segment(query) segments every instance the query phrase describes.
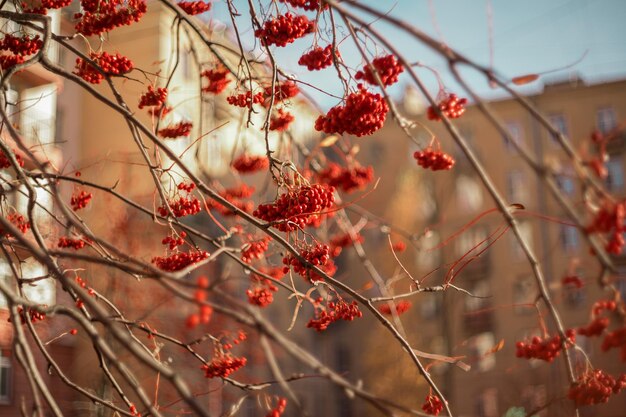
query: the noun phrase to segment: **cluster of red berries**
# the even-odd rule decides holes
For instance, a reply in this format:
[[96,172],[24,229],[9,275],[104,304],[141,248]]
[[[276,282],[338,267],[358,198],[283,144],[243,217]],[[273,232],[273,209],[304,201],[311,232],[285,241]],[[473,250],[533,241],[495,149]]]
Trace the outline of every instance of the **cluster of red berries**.
[[626,327],[623,327],[608,333],[605,337],[601,345],[601,349],[605,352],[611,349],[616,348],[621,348],[621,352],[620,356],[622,361],[626,362]]
[[[454,94],[446,94],[444,98],[439,101],[437,107],[430,106],[427,111],[427,117],[429,120],[440,121],[441,119],[440,113],[449,118],[460,118],[464,113],[467,102],[467,98],[459,98]],[[437,110],[438,107],[439,113]]]
[[186,232],[182,231],[178,234],[178,237],[173,236],[166,236],[166,237],[162,239],[162,244],[168,246],[169,250],[175,250],[180,246],[182,246],[185,242],[184,238],[185,239],[187,235]]
[[[2,151],[0,149],[0,169],[5,169],[11,167],[11,162],[7,155]],[[19,166],[22,167],[24,166],[24,160],[21,155],[20,155],[13,149],[14,158]]]
[[194,190],[196,186],[195,183],[191,182],[187,183],[186,182],[182,182],[177,185],[177,189],[183,191],[185,191],[189,193],[193,191]]
[[359,309],[356,300],[349,304],[345,300],[341,299],[336,302],[330,301],[325,309],[316,308],[315,318],[311,319],[307,324],[307,328],[313,328],[319,332],[326,330],[330,324],[340,320],[348,321],[352,321],[356,318],[362,317],[362,313]]
[[[333,277],[337,270],[337,267],[333,260],[334,259],[329,259],[327,263],[318,267],[327,275]],[[308,280],[312,283],[319,281],[324,281],[324,277],[316,272],[317,271],[310,270]]]
[[362,189],[374,180],[374,171],[372,166],[363,167],[357,165],[351,168],[346,167],[342,167],[338,164],[330,162],[323,171],[320,172],[318,176],[320,182],[325,183],[349,193]]
[[24,2],[21,3],[22,8],[24,13],[30,13],[41,14],[46,15],[48,9],[57,9],[69,6],[72,2],[72,0],[41,0],[38,7],[29,6]]
[[241,174],[255,173],[256,172],[266,170],[269,166],[269,159],[265,156],[252,156],[245,154],[243,154],[237,158],[233,161],[231,165],[235,170]]
[[[6,218],[10,222],[16,227],[23,233],[26,233],[30,228],[30,224],[28,220],[22,215],[14,211],[9,213]],[[3,235],[10,238],[10,234],[1,229],[0,230],[0,235]]]
[[82,78],[86,81],[93,84],[100,84],[104,77],[104,75],[113,76],[119,76],[124,75],[130,72],[134,69],[134,65],[131,60],[117,53],[114,55],[109,54],[106,52],[98,53],[90,52],[90,58],[99,66],[102,71],[102,73],[96,69],[93,65],[81,58],[77,58],[74,73]]
[[133,417],[141,417],[141,414],[133,403],[131,403],[129,407],[129,411]]
[[0,42],[0,50],[4,50],[9,51],[16,55],[23,56],[27,56],[32,55],[39,51],[43,45],[43,42],[39,35],[32,37],[25,35],[17,37],[10,34],[5,34],[3,39]]
[[264,103],[264,95],[260,92],[253,95],[251,91],[246,91],[248,92],[236,95],[227,97],[227,102],[231,105],[244,108],[252,108],[252,105],[258,103]]
[[622,389],[626,387],[626,375],[622,374],[616,379],[602,370],[598,369],[594,370],[589,370],[579,377],[577,381],[570,386],[568,393],[568,398],[572,400],[578,406],[590,405],[604,403],[608,402],[611,396],[619,393]]
[[268,222],[275,222],[274,227],[281,231],[286,232],[294,231],[298,228],[304,228],[317,214],[326,209],[331,208],[335,201],[334,192],[334,187],[321,184],[315,184],[313,185],[296,187],[281,195],[274,202],[267,204],[260,204],[253,213],[254,216]]
[[[302,55],[298,61],[298,64],[302,66],[306,66],[309,71],[317,71],[328,67],[333,64],[333,49],[332,45],[329,45],[324,48],[316,47],[310,51]],[[335,54],[338,58],[340,55],[338,51],[337,50]]]
[[396,242],[391,245],[391,249],[395,252],[400,253],[398,252],[403,252],[406,250],[407,246],[404,242],[400,241]]
[[267,236],[259,240],[247,242],[242,249],[241,258],[243,262],[249,263],[255,259],[261,259],[264,255],[264,253],[268,250],[269,246],[269,242],[271,241],[271,237]]
[[[326,265],[330,258],[330,249],[328,245],[322,244],[317,244],[313,245],[308,245],[301,249],[299,253],[301,257],[305,259],[309,263],[315,266],[321,266]],[[301,262],[298,258],[291,254],[283,257],[283,264],[286,266],[282,269],[286,273],[288,272],[290,267],[298,274],[306,278],[309,267]]]
[[[410,301],[403,300],[395,303],[394,308],[397,315],[401,315],[402,314],[409,310],[412,305]],[[382,305],[377,309],[383,314],[388,315],[392,315],[392,309],[388,302]]]
[[140,20],[147,10],[147,5],[145,0],[109,0],[105,1],[93,0],[80,0],[83,12],[74,14],[74,18],[79,20],[75,27],[76,31],[86,36],[98,35],[104,32],[108,32],[117,27],[129,25]]
[[[179,196],[178,199],[168,201],[168,205],[170,206],[171,210],[175,217],[183,217],[196,214],[201,211],[201,206],[200,202],[196,197],[192,196],[185,197]],[[158,209],[159,214],[165,218],[169,213],[166,206],[162,204]]]
[[153,258],[152,261],[159,269],[170,272],[178,271],[183,269],[190,265],[197,263],[208,258],[209,253],[203,250],[191,250],[187,252],[178,252],[164,257],[158,256]]
[[208,85],[202,87],[202,91],[207,93],[218,94],[224,91],[227,86],[231,81],[228,77],[228,70],[221,66],[214,69],[208,69],[202,72],[201,76],[207,79]]
[[[398,62],[395,56],[390,54],[382,57],[378,57],[373,60],[371,65],[373,66],[381,81],[384,86],[389,86],[397,82],[399,76],[404,70],[403,66]],[[369,65],[365,65],[362,70],[357,72],[354,77],[358,80],[363,80],[372,85],[378,85],[378,84],[374,75]]]
[[295,117],[290,113],[282,109],[278,109],[277,114],[272,116],[270,120],[269,130],[274,131],[286,131],[291,123],[295,120]]
[[89,204],[93,197],[92,193],[89,193],[83,190],[80,191],[77,195],[76,193],[71,196],[70,203],[71,207],[73,211],[77,211],[84,208]]
[[145,107],[153,107],[160,108],[164,105],[167,98],[168,93],[167,88],[158,88],[155,90],[152,86],[148,86],[148,91],[140,97],[140,101],[138,106],[141,110]]
[[0,55],[0,67],[4,70],[6,70],[24,62],[26,62],[25,61],[24,57],[17,55]]
[[363,243],[364,239],[362,235],[358,233],[355,234],[354,239],[352,237],[348,232],[344,234],[332,237],[329,243],[330,249],[330,255],[333,257],[337,257],[341,253],[343,248],[351,246],[356,242]]
[[246,291],[247,296],[250,304],[258,306],[262,308],[268,306],[274,301],[273,297],[273,293],[279,289],[270,282],[269,285],[260,286],[256,286],[251,288]]
[[606,328],[608,327],[609,323],[609,319],[605,317],[598,317],[594,319],[585,327],[579,327],[577,330],[577,334],[582,335],[588,337],[601,335]]
[[[543,339],[537,336],[533,337],[531,343],[517,342],[516,345],[516,355],[518,358],[533,359],[540,359],[551,363],[560,353],[563,347],[560,335],[554,335],[553,337]],[[575,341],[575,331],[572,329],[568,329],[566,333],[568,344],[573,344]]]
[[422,406],[422,410],[426,413],[430,415],[438,416],[443,409],[443,404],[441,400],[437,395],[429,394],[426,398],[424,403]]
[[246,365],[247,361],[245,357],[238,358],[233,356],[229,353],[228,353],[216,358],[215,358],[209,363],[202,366],[201,368],[205,373],[205,378],[211,378],[218,377],[225,378],[234,372]]
[[200,304],[198,313],[189,315],[186,320],[186,326],[191,329],[195,327],[201,323],[208,324],[212,316],[213,310],[210,305],[204,304],[207,298],[207,290],[209,286],[209,279],[205,276],[200,276],[197,280],[197,289],[194,295],[194,299]]
[[[29,308],[25,311],[22,307],[18,307],[18,313],[20,318],[21,324],[25,324],[28,321],[27,316],[28,315],[30,322],[35,323],[39,321],[43,321],[46,317],[45,313],[36,310],[31,308]],[[11,322],[10,316],[7,321]]]
[[78,250],[84,248],[86,244],[86,240],[80,238],[76,239],[64,236],[60,237],[58,241],[57,246],[61,248],[72,248],[76,250]]
[[425,169],[430,169],[434,171],[443,170],[450,170],[455,165],[455,161],[453,157],[439,150],[433,150],[430,146],[421,151],[416,151],[413,155],[417,162],[417,164]]
[[173,124],[159,130],[158,133],[160,137],[173,139],[185,136],[186,137],[190,135],[192,130],[193,124],[187,121],[183,121]]
[[358,137],[372,134],[383,126],[389,109],[388,105],[384,99],[380,94],[374,94],[368,91],[359,83],[359,91],[350,94],[346,97],[344,106],[336,106],[330,109],[326,115],[319,116],[315,123],[316,130],[331,134],[336,133],[340,134],[347,133]]
[[280,398],[277,403],[276,407],[274,409],[270,410],[266,416],[267,417],[279,417],[283,414],[285,410],[287,405],[287,401],[286,398]]
[[325,4],[323,0],[278,0],[282,3],[287,3],[293,7],[299,7],[305,10],[309,11],[320,10],[320,2],[322,5],[322,9],[328,8],[328,4]]
[[190,15],[196,15],[204,13],[211,9],[211,3],[206,3],[202,1],[181,1],[176,4],[184,11]]
[[264,46],[275,45],[279,47],[283,47],[290,43],[294,42],[295,40],[315,31],[315,23],[311,21],[304,15],[297,15],[295,16],[290,13],[286,13],[285,15],[281,15],[276,18],[266,21],[262,29],[257,29],[254,34],[259,39]]
[[606,251],[613,254],[620,254],[623,248],[626,243],[623,234],[625,230],[624,225],[624,221],[626,218],[626,202],[624,201],[618,203],[614,203],[607,200],[602,206],[597,213],[591,224],[584,230],[588,233],[603,233],[611,235],[605,246]]
[[615,311],[617,307],[617,303],[615,301],[611,300],[601,300],[596,302],[595,302],[592,307],[592,314],[594,317],[599,315],[603,313],[605,311]]
[[298,87],[295,82],[291,81],[286,81],[284,82],[278,82],[275,86],[273,91],[270,85],[264,89],[264,94],[266,98],[265,103],[268,107],[270,102],[269,98],[273,95],[274,99],[274,104],[280,103],[284,101],[294,97],[298,95],[300,91]]
[[583,280],[579,277],[575,275],[570,275],[572,276],[564,276],[561,281],[561,283],[564,287],[570,285],[575,288],[578,289],[583,288],[584,284]]

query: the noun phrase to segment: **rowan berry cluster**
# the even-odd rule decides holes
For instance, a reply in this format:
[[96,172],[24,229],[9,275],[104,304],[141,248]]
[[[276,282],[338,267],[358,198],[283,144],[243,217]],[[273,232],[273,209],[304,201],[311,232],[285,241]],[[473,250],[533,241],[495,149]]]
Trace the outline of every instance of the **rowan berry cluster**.
[[205,378],[213,378],[218,377],[225,378],[234,372],[246,365],[247,361],[245,357],[238,358],[233,356],[229,353],[227,353],[215,358],[209,363],[202,366],[201,368],[205,373]]
[[145,107],[154,107],[159,108],[163,106],[167,98],[168,92],[166,88],[158,88],[155,90],[152,86],[148,86],[148,91],[140,97],[140,101],[138,106],[141,110]]
[[[375,58],[371,64],[374,68],[384,86],[389,86],[397,82],[399,76],[404,70],[403,66],[398,62],[395,56],[390,54],[385,56]],[[365,65],[362,70],[358,71],[355,75],[356,80],[363,80],[372,85],[378,85],[378,84],[374,75],[369,65]]]
[[207,79],[208,85],[202,87],[202,91],[206,93],[219,94],[224,91],[227,86],[231,81],[228,77],[228,70],[221,66],[214,69],[208,69],[202,72],[201,76]]
[[[332,45],[329,45],[324,48],[316,47],[310,51],[302,55],[298,61],[298,64],[302,66],[306,66],[309,71],[316,71],[321,70],[330,66],[333,64],[333,49]],[[335,51],[336,58],[340,57],[339,51]]]
[[309,11],[320,10],[320,4],[323,10],[329,7],[325,4],[323,0],[278,0],[282,3],[287,3],[293,7],[299,7],[305,10]]
[[133,62],[129,59],[117,53],[114,55],[109,54],[106,52],[98,53],[90,52],[90,58],[99,66],[102,71],[102,73],[96,69],[93,65],[81,58],[77,58],[74,73],[82,78],[86,81],[93,84],[100,84],[104,77],[104,75],[113,76],[120,76],[131,72],[134,68]]
[[[11,167],[11,162],[8,156],[1,150],[0,151],[0,169],[5,169]],[[13,148],[13,154],[16,161],[19,166],[22,167],[24,166],[24,160],[21,155],[19,155]]]
[[329,162],[325,168],[318,175],[319,181],[349,193],[362,189],[374,180],[374,172],[372,166],[363,167],[358,165],[353,166],[352,168],[346,167],[342,167],[338,164],[331,162]]
[[104,32],[108,32],[117,27],[129,25],[140,20],[147,10],[147,5],[145,0],[109,0],[105,1],[93,0],[80,0],[83,12],[74,14],[74,18],[79,20],[75,27],[76,31],[86,36],[98,35]]
[[78,250],[84,248],[86,244],[86,241],[80,238],[76,239],[64,236],[60,237],[58,241],[57,246],[61,248],[72,248],[76,250]]
[[9,51],[16,55],[25,56],[33,55],[39,51],[43,45],[42,39],[37,35],[31,37],[27,35],[19,36],[14,36],[7,33],[1,41],[0,39],[0,50],[4,50]]
[[264,95],[260,92],[253,95],[251,91],[246,91],[248,92],[244,93],[227,97],[227,102],[231,105],[244,108],[252,108],[252,104],[263,103],[264,99]]
[[25,62],[25,58],[19,55],[0,55],[0,67],[4,70],[8,70],[8,69],[24,62]]
[[356,242],[363,243],[364,239],[362,235],[358,233],[355,234],[354,238],[348,233],[346,233],[341,235],[335,236],[331,239],[329,243],[330,249],[330,256],[337,257],[341,253],[343,248],[351,246]]
[[206,3],[203,1],[181,1],[176,4],[184,11],[190,15],[196,15],[204,13],[211,9],[211,3]]
[[426,413],[430,415],[438,416],[443,409],[443,404],[441,400],[437,395],[429,394],[426,398],[424,403],[422,406],[422,410]]
[[286,398],[280,398],[277,403],[276,407],[274,409],[270,410],[266,416],[267,417],[279,417],[283,414],[285,410],[287,405],[287,401]]
[[263,308],[269,305],[274,301],[273,296],[273,292],[277,291],[278,288],[275,285],[271,284],[270,285],[260,286],[256,286],[251,288],[246,291],[249,303]]
[[[168,201],[168,205],[170,206],[171,210],[175,217],[183,217],[196,214],[201,211],[201,205],[199,200],[194,196],[186,196],[188,197],[179,196],[177,199]],[[161,205],[158,209],[159,214],[165,218],[169,213],[166,205]]]
[[273,95],[274,99],[274,104],[280,103],[284,101],[294,97],[298,95],[300,91],[297,85],[292,81],[286,81],[284,82],[276,83],[273,91],[271,86],[269,86],[264,89],[264,96],[266,97],[265,104],[268,106],[270,102],[269,98]]
[[267,204],[260,204],[253,213],[254,216],[268,222],[272,222],[274,227],[281,231],[286,232],[294,231],[298,228],[303,228],[315,218],[320,212],[333,206],[335,199],[334,194],[334,187],[321,184],[315,184],[296,187],[294,187],[284,194],[281,194],[274,202]]
[[624,201],[618,203],[614,203],[607,200],[599,209],[590,225],[586,227],[585,231],[590,234],[599,233],[609,234],[609,239],[605,246],[606,251],[613,254],[620,254],[623,248],[626,243],[623,234],[625,230],[624,225],[624,221],[626,217],[626,202]]
[[621,350],[620,356],[622,361],[626,363],[626,327],[623,327],[608,333],[605,337],[601,345],[601,350],[604,352],[614,348],[620,348]]
[[[43,321],[46,317],[45,313],[36,310],[31,308],[25,310],[21,307],[18,307],[18,314],[20,318],[21,324],[25,324],[28,320],[27,315],[29,318],[31,323],[35,323],[39,321]],[[11,321],[10,316],[7,321]]]
[[162,240],[162,244],[168,246],[169,250],[175,250],[180,246],[182,246],[185,242],[184,238],[185,239],[187,235],[186,232],[182,231],[178,234],[178,238],[172,235],[171,236],[167,236],[163,239]]
[[282,109],[278,109],[277,114],[271,117],[270,122],[269,130],[274,131],[286,131],[291,123],[296,119],[291,113],[287,112]]
[[[411,301],[403,301],[395,302],[394,308],[397,315],[400,315],[404,313],[409,310],[412,305]],[[392,315],[392,309],[389,304],[390,303],[386,303],[381,305],[378,309],[382,314],[388,315]]]
[[417,162],[417,164],[425,169],[430,169],[434,171],[443,170],[450,170],[455,165],[455,161],[453,157],[439,150],[433,150],[430,146],[421,151],[416,151],[413,155]]
[[254,156],[243,154],[237,158],[233,161],[231,165],[235,170],[241,174],[255,173],[256,172],[266,170],[269,166],[269,159],[265,156]]
[[264,253],[268,250],[269,246],[269,242],[271,241],[271,237],[267,236],[259,240],[247,242],[242,249],[241,258],[243,262],[249,263],[255,259],[261,259],[264,255]]
[[577,334],[582,335],[588,337],[601,335],[606,328],[608,327],[609,323],[609,319],[605,317],[597,317],[590,322],[586,327],[579,327],[577,330]]
[[[560,335],[555,335],[550,338],[533,337],[531,343],[519,342],[516,343],[516,355],[518,358],[533,359],[540,359],[551,363],[557,356],[559,356],[563,347]],[[571,329],[566,330],[567,342],[568,345],[575,343],[575,331]]]
[[182,191],[186,191],[187,193],[191,193],[195,188],[196,187],[195,183],[191,182],[187,183],[186,182],[182,182],[177,185],[177,189]]
[[561,281],[561,282],[564,287],[570,285],[575,288],[578,289],[583,288],[584,284],[583,280],[579,277],[575,275],[570,275],[572,276],[564,276]]
[[619,393],[622,389],[626,387],[626,375],[622,374],[617,379],[600,369],[590,370],[581,375],[577,381],[570,386],[568,393],[568,398],[572,400],[578,406],[590,405],[604,403],[608,402],[611,396]]
[[[20,230],[22,233],[26,233],[30,228],[30,224],[28,220],[22,215],[14,211],[13,211],[6,216],[7,220]],[[11,237],[10,233],[6,232],[0,228],[0,235],[3,235],[7,237]]]
[[84,208],[89,204],[93,197],[92,193],[89,193],[83,190],[72,195],[70,200],[70,204],[73,211],[77,211]]
[[348,304],[344,299],[340,299],[336,302],[330,301],[324,309],[320,308],[316,308],[315,317],[307,323],[307,328],[313,328],[319,332],[326,330],[330,324],[340,320],[348,321],[352,321],[356,318],[362,317],[362,313],[359,309],[356,300]]
[[399,253],[399,252],[403,252],[406,250],[407,246],[404,242],[400,241],[397,242],[393,243],[392,243],[391,247],[393,251]]
[[[309,263],[315,266],[323,266],[327,264],[330,258],[330,249],[329,245],[319,244],[307,245],[300,250],[299,255]],[[298,258],[291,254],[283,257],[283,264],[286,266],[282,269],[286,273],[289,271],[290,267],[301,276],[306,278],[309,267],[301,262]]]
[[311,21],[304,15],[294,15],[288,12],[284,15],[280,15],[276,18],[266,21],[262,29],[257,29],[254,34],[259,39],[264,46],[275,45],[279,47],[283,47],[290,43],[294,42],[295,40],[315,31],[315,23]]
[[24,13],[30,13],[41,14],[46,15],[48,9],[57,9],[65,7],[70,6],[73,0],[41,0],[40,5],[36,7],[32,6],[27,6],[27,4],[23,2],[21,5]]
[[326,115],[319,116],[315,123],[315,129],[329,134],[336,133],[341,134],[346,133],[360,137],[361,136],[369,135],[383,127],[389,108],[383,97],[379,94],[374,94],[368,91],[360,84],[357,92],[351,93],[346,97],[344,105],[331,108]]
[[141,412],[140,414],[136,407],[132,402],[129,407],[129,411],[133,417],[141,417]]
[[185,136],[186,137],[190,135],[192,130],[193,124],[187,121],[183,121],[167,126],[159,130],[158,133],[160,137],[173,139]]
[[[467,102],[467,98],[458,98],[456,94],[446,94],[444,98],[439,101],[437,107],[430,106],[427,111],[427,117],[429,120],[440,121],[441,119],[439,112],[448,118],[460,118],[464,113]],[[439,113],[437,110],[438,107]]]
[[157,256],[152,258],[152,262],[160,269],[170,272],[178,271],[208,258],[209,253],[203,250],[193,250],[193,249],[187,252],[178,252],[165,257]]

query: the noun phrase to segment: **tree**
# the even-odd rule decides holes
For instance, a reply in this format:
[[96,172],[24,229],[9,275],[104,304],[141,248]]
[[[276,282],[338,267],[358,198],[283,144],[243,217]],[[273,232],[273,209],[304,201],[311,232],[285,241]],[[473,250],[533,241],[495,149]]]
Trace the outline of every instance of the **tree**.
[[[368,405],[370,415],[455,415],[455,407],[429,370],[438,363],[466,364],[446,352],[418,351],[401,319],[416,295],[456,292],[469,299],[480,297],[453,280],[506,233],[516,238],[533,276],[539,319],[546,315],[543,335],[516,343],[519,358],[564,361],[561,396],[546,399],[545,407],[565,403],[566,412],[607,401],[624,387],[626,376],[575,364],[576,334],[601,337],[604,350],[625,349],[624,305],[612,276],[617,272],[610,255],[622,253],[624,202],[611,196],[600,179],[606,175],[607,147],[618,133],[594,135],[592,156],[581,156],[563,133],[512,87],[536,80],[533,74],[509,80],[467,58],[404,21],[355,0],[297,0],[226,2],[233,38],[204,18],[212,3],[132,0],[3,2],[2,87],[2,250],[11,278],[1,283],[13,334],[14,350],[31,392],[21,408],[22,415],[68,415],[76,411],[60,401],[67,393],[92,404],[96,415],[235,415],[248,406],[268,415],[312,415],[301,386],[336,386],[342,399]],[[440,244],[463,238],[482,216],[497,214],[505,225],[468,246],[436,284],[427,287],[398,257],[406,244],[392,240],[403,233],[360,207],[360,199],[377,192],[373,167],[360,164],[357,144],[384,127],[393,123],[417,149],[412,156],[425,184],[455,167],[456,159],[442,136],[431,132],[442,128],[462,152],[464,163],[479,178],[494,205]],[[391,23],[445,58],[454,77],[487,120],[515,149],[586,240],[601,271],[597,284],[606,292],[594,305],[589,326],[568,329],[554,301],[541,261],[529,243],[518,219],[525,206],[508,201],[455,122],[464,115],[468,99],[441,86],[435,93],[427,88],[419,71],[430,70],[414,63],[371,22]],[[357,322],[382,329],[381,343],[400,349],[419,376],[414,388],[419,400],[399,401],[321,361],[314,345],[347,336]],[[517,139],[458,72],[459,66],[470,67],[513,98],[564,149],[585,199],[577,203],[557,185],[559,170],[548,165]],[[297,61],[303,69],[328,72],[345,91],[335,107],[322,114],[300,92],[310,84],[291,75],[277,52],[297,41],[310,46]],[[57,156],[46,141],[53,139],[50,122],[28,125],[38,134],[30,135],[24,127],[34,109],[39,115],[53,93],[34,89],[33,81],[43,78],[64,87],[58,98],[69,139]],[[407,120],[387,91],[402,75],[428,102],[424,123]],[[361,229],[368,224],[390,241],[385,257],[402,270],[397,278],[380,273],[377,258],[368,254]],[[365,273],[343,277],[338,255],[353,250]],[[340,53],[343,42],[353,42],[361,57],[351,63]],[[74,360],[61,360],[54,346],[75,345]],[[429,233],[406,236],[416,251]],[[582,285],[574,273],[563,278],[564,287]],[[394,292],[389,285],[400,279],[409,291]],[[58,295],[47,304],[40,295],[57,289]],[[242,15],[248,15],[252,30],[243,30]],[[502,341],[485,354],[495,354],[504,346]]]

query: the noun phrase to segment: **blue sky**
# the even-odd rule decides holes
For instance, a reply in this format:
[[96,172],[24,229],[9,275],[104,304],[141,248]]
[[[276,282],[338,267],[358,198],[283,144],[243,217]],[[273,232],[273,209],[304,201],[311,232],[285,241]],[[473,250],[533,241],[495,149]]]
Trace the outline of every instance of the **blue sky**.
[[[573,67],[545,74],[544,79],[565,78],[576,71],[589,83],[626,77],[626,0],[492,0],[493,20],[494,68],[507,77],[554,70],[576,63]],[[448,45],[480,63],[489,64],[489,35],[487,13],[487,0],[367,0],[366,3],[411,23],[425,32],[439,39],[443,38]],[[311,46],[313,38],[308,36],[285,48],[277,48],[276,56],[286,69],[294,72],[300,78],[335,94],[341,94],[340,85],[332,69],[311,73],[296,64],[298,57]],[[411,61],[419,61],[441,72],[446,87],[451,91],[459,90],[447,72],[445,62],[408,35],[381,21],[374,24]],[[466,71],[467,79],[480,93],[490,97],[497,97],[503,93],[489,87],[482,77]],[[349,38],[341,44],[340,50],[345,60],[355,69],[361,64],[361,59]],[[240,8],[243,36],[253,41],[247,14],[247,0],[235,0],[235,5]],[[337,99],[311,90],[311,95],[326,109],[337,103]],[[224,21],[226,9],[225,2],[216,2],[212,13],[214,18]],[[426,70],[420,70],[425,82],[436,95],[437,84],[433,76]],[[399,95],[408,79],[405,75],[400,84],[391,91],[395,96]],[[539,82],[526,88],[530,90],[542,87]],[[320,45],[325,46],[326,41],[320,39]]]

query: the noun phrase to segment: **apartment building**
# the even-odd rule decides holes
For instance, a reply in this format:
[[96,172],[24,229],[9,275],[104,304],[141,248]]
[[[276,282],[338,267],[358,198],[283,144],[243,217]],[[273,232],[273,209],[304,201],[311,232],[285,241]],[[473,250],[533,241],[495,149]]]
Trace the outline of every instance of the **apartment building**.
[[[403,132],[390,122],[369,140],[360,142],[365,161],[373,164],[381,180],[378,190],[362,202],[372,214],[388,219],[393,240],[404,240],[410,248],[399,257],[415,278],[424,278],[423,285],[436,285],[448,280],[478,297],[471,297],[456,291],[420,294],[412,298],[413,308],[402,316],[409,338],[419,350],[462,357],[472,368],[469,372],[449,364],[437,364],[430,369],[434,377],[442,386],[457,414],[462,416],[493,417],[518,415],[522,407],[529,412],[550,403],[538,416],[571,416],[573,411],[570,402],[562,398],[569,383],[561,357],[551,364],[515,358],[515,343],[541,333],[542,319],[552,334],[555,328],[544,308],[534,309],[537,291],[531,268],[521,249],[497,212],[488,212],[496,206],[467,160],[440,123],[430,122],[423,116],[424,104],[415,99],[415,92],[408,91],[401,106],[403,114],[428,126],[436,135],[443,151],[456,157],[456,166],[450,171],[425,171],[416,164],[411,154],[419,148],[405,138]],[[582,326],[590,321],[590,308],[595,301],[609,297],[597,284],[599,267],[586,242],[576,227],[571,226],[564,211],[515,150],[475,107],[470,105],[463,116],[455,121],[461,133],[472,146],[494,183],[510,204],[517,203],[525,207],[515,213],[523,232],[539,260],[553,298],[568,328]],[[624,177],[626,136],[618,128],[626,117],[626,80],[592,84],[573,79],[544,85],[542,91],[527,97],[566,136],[587,161],[592,158],[591,133],[596,130],[605,134],[618,132],[608,146],[606,187],[620,199],[626,195]],[[502,99],[488,105],[503,121],[512,139],[520,142],[539,160],[559,171],[559,186],[579,212],[588,214],[572,164],[557,142],[513,99]],[[428,391],[417,393],[411,390],[419,376],[413,371],[401,350],[383,346],[379,330],[370,336],[371,350],[362,360],[378,364],[378,370],[365,379],[401,402],[417,408]],[[588,352],[592,365],[618,375],[626,369],[616,350],[604,353],[600,349],[601,338],[579,337],[576,342]],[[369,238],[370,252],[383,272],[390,278],[402,272],[388,251],[379,249],[388,239],[377,230]],[[608,404],[581,409],[582,416],[619,417],[626,408],[626,395],[612,397]],[[561,279],[569,274],[583,278],[584,286],[578,289],[562,285]],[[610,281],[626,296],[626,274],[619,274]],[[392,287],[395,294],[407,291],[410,284],[401,280]],[[414,133],[426,146],[431,136],[417,127]],[[576,369],[584,369],[585,361],[582,354],[574,353]],[[614,263],[623,269],[624,256],[613,256]],[[398,368],[397,361],[407,361],[407,366]],[[480,217],[470,228],[464,226]],[[612,324],[619,327],[617,315]]]

